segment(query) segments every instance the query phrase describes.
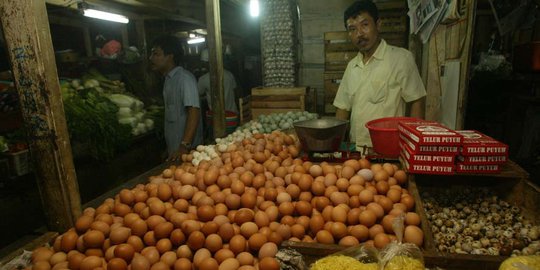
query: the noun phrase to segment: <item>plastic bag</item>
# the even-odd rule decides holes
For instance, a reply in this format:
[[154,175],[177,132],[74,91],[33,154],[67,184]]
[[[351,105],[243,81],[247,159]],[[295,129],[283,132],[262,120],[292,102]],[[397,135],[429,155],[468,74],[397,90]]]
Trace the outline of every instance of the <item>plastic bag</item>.
[[378,262],[378,251],[372,247],[364,245],[360,245],[351,247],[318,260],[311,265],[310,269],[313,270],[375,270],[379,269]]
[[383,249],[379,255],[380,261],[380,270],[423,270],[425,269],[422,252],[416,245],[409,243],[402,243],[404,231],[404,215],[400,215],[394,219],[392,226],[398,240],[397,242],[393,242],[389,244]]
[[517,257],[512,257],[507,259],[500,265],[499,270],[527,270],[540,269],[540,256],[515,256]]

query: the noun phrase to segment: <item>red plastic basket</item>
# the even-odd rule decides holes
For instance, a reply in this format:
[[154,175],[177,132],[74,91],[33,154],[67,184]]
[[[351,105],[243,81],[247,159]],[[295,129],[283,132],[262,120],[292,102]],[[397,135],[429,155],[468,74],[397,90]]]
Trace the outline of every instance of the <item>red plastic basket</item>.
[[365,126],[369,131],[374,151],[388,158],[398,158],[400,154],[398,123],[405,120],[418,120],[417,118],[407,117],[387,117],[377,119],[367,122]]

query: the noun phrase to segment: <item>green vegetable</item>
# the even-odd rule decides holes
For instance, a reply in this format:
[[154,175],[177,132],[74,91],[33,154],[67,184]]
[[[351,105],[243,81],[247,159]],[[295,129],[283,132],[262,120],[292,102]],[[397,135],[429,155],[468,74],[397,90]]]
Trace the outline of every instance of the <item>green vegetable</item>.
[[64,108],[71,140],[90,145],[90,155],[99,160],[107,161],[113,158],[119,152],[127,148],[131,140],[131,125],[119,124],[116,114],[119,108],[112,102],[93,89],[80,90],[77,94],[64,98]]

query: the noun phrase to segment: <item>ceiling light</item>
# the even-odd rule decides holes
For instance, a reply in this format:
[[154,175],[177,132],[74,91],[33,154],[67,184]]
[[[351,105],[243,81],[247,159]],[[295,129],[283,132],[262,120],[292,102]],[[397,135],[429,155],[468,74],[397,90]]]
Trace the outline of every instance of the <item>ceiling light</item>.
[[250,0],[250,15],[253,17],[258,17],[259,15],[259,1],[257,0]]
[[190,44],[194,44],[201,43],[205,42],[205,38],[203,37],[199,37],[195,38],[192,38],[188,39],[187,43]]
[[130,20],[125,16],[113,13],[106,12],[93,9],[84,9],[83,12],[84,16],[89,17],[105,20],[117,22],[127,24]]

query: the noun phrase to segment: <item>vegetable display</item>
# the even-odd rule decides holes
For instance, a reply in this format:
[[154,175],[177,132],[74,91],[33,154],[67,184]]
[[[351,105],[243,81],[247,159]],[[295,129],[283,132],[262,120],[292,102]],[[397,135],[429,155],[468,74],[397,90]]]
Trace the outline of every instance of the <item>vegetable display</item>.
[[90,145],[89,150],[91,156],[97,159],[106,161],[112,159],[116,153],[125,149],[130,144],[132,126],[119,123],[116,115],[118,108],[115,104],[95,90],[91,89],[86,89],[64,98],[64,109],[71,140]]

